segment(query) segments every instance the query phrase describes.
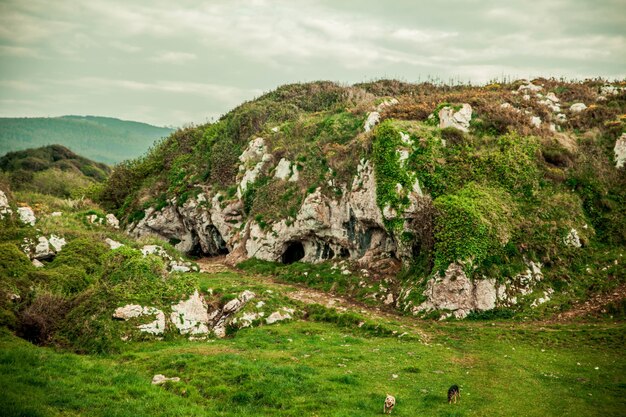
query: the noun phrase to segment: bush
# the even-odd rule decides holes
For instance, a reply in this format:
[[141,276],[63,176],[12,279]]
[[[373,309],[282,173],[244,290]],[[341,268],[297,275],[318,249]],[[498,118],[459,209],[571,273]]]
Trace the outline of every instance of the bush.
[[57,255],[50,266],[54,268],[61,266],[65,266],[83,269],[88,275],[93,275],[98,273],[102,263],[101,258],[103,254],[109,252],[109,248],[105,243],[95,240],[92,238],[81,238],[75,239],[67,243]]
[[444,270],[450,263],[458,261],[467,262],[473,265],[479,265],[482,261],[495,252],[500,252],[511,237],[513,204],[508,194],[502,190],[479,185],[475,183],[470,183],[457,193],[442,196],[433,201],[436,210],[435,225],[435,269]]
[[19,314],[19,327],[18,332],[20,336],[36,344],[46,344],[50,342],[55,332],[59,327],[61,322],[67,313],[69,308],[68,304],[62,297],[51,294],[42,294],[34,300],[32,304]]
[[23,252],[18,249],[16,245],[8,243],[0,243],[0,276],[4,278],[19,278],[23,276],[34,268],[29,259]]

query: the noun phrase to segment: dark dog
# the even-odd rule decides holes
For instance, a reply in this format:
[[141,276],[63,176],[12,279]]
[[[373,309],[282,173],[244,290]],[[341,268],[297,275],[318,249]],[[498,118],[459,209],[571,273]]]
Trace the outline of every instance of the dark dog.
[[457,385],[453,385],[449,388],[448,393],[448,402],[450,405],[453,401],[456,405],[457,399],[461,398],[460,397],[460,390],[458,386]]

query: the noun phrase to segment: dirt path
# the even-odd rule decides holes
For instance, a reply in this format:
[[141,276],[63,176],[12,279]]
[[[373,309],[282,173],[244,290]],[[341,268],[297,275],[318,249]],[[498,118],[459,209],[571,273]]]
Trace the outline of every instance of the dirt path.
[[597,294],[593,296],[587,301],[577,304],[571,309],[565,312],[558,314],[554,319],[555,321],[560,322],[570,321],[577,318],[585,317],[600,313],[604,313],[607,305],[611,303],[626,299],[626,283],[614,289],[610,294]]
[[[284,295],[293,300],[306,304],[319,304],[328,308],[332,308],[342,312],[352,312],[357,313],[365,317],[382,321],[393,322],[403,331],[417,335],[425,344],[431,339],[428,334],[424,332],[412,318],[403,316],[374,307],[359,303],[340,296],[309,288],[305,286],[277,281],[270,276],[254,274],[250,276],[256,279],[284,289]],[[214,273],[230,271],[236,272],[243,275],[246,272],[230,267],[224,263],[224,259],[220,257],[215,258],[203,258],[196,261],[200,267],[201,272]]]

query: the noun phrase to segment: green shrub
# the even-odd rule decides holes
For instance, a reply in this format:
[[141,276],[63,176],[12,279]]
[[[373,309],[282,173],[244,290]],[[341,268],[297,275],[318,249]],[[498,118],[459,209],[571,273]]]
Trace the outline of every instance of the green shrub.
[[435,219],[435,267],[440,270],[445,269],[450,263],[458,261],[478,265],[490,255],[501,251],[511,237],[512,226],[513,202],[507,193],[502,190],[479,185],[475,183],[470,183],[457,193],[442,196],[433,201],[437,213]]
[[87,274],[91,275],[95,274],[99,271],[101,264],[101,256],[109,251],[109,247],[104,243],[92,238],[81,238],[75,239],[67,243],[51,263],[51,267],[67,266],[84,270]]
[[22,277],[34,268],[29,259],[22,251],[20,251],[16,245],[9,243],[0,243],[0,276],[4,278],[18,278]]

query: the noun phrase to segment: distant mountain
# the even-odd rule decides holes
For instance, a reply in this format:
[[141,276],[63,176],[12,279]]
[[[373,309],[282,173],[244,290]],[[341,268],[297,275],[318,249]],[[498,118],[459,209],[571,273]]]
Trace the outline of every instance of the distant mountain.
[[52,118],[0,118],[0,156],[8,152],[56,144],[61,144],[86,157],[97,161],[112,164],[139,156],[147,151],[155,141],[170,134],[174,129],[155,126],[139,122],[127,121],[114,118],[91,116],[64,116]]

